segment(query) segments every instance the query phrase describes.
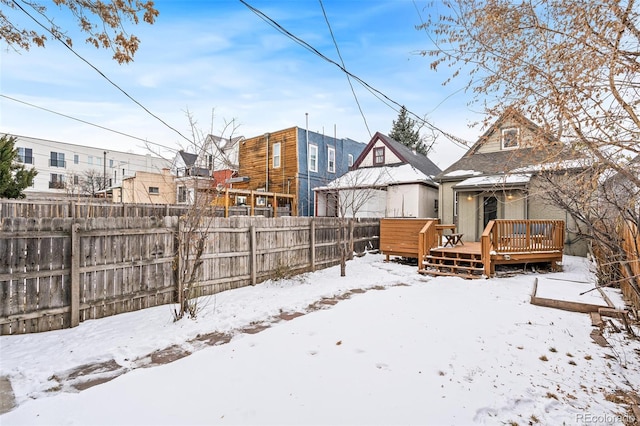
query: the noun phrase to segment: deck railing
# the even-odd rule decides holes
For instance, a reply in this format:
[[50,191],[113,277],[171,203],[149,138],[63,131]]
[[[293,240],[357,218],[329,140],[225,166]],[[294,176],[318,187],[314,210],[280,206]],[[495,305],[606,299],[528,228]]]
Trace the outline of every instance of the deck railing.
[[420,230],[418,242],[418,270],[424,269],[424,260],[426,255],[429,254],[431,249],[440,245],[442,238],[442,230],[438,229],[439,223],[439,218],[427,221],[421,230]]
[[493,253],[499,254],[522,253],[532,253],[562,251],[564,246],[564,221],[558,220],[493,220],[487,224],[481,238],[481,248],[482,258],[486,275],[490,277],[491,267],[491,257]]

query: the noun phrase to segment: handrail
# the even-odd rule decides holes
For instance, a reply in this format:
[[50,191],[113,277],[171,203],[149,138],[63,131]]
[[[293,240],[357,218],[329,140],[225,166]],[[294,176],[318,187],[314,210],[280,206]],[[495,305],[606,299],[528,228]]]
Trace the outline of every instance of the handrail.
[[425,256],[429,253],[432,248],[437,246],[438,234],[436,227],[439,223],[439,219],[434,219],[426,222],[422,229],[420,230],[418,238],[418,270],[422,270],[424,267],[424,260]]
[[484,270],[484,274],[487,278],[491,276],[492,272],[491,261],[491,254],[493,247],[492,240],[495,240],[492,237],[494,231],[493,229],[496,221],[492,220],[488,222],[481,236],[481,259],[483,264]]

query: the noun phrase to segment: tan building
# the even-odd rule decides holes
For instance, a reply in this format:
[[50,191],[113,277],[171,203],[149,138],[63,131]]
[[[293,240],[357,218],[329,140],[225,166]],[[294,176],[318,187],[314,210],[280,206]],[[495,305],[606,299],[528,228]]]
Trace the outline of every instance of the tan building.
[[454,224],[467,241],[478,241],[489,221],[496,219],[545,219],[564,220],[566,232],[564,248],[565,254],[586,255],[586,243],[575,235],[576,224],[564,210],[550,202],[546,194],[549,190],[546,183],[546,178],[566,179],[585,166],[563,145],[543,132],[541,128],[513,109],[509,109],[486,131],[464,156],[437,176],[436,180],[440,185],[440,206],[439,217],[443,223]]
[[174,178],[167,167],[160,173],[143,172],[137,171],[134,176],[123,179],[121,188],[113,188],[113,202],[132,203],[161,204],[176,204],[176,186]]

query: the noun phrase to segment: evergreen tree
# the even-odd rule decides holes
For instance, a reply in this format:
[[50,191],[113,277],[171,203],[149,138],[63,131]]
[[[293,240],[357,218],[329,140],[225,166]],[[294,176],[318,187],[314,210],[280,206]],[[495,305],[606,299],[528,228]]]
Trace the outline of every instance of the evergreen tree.
[[416,121],[412,119],[408,116],[406,108],[402,106],[398,116],[398,119],[393,121],[393,126],[388,136],[421,154],[427,155],[429,148],[424,142],[420,136],[419,131],[416,127]]
[[3,135],[0,139],[0,198],[24,198],[23,190],[32,184],[37,172],[34,168],[27,170],[24,166],[18,162],[19,158],[18,151],[15,147],[16,138]]

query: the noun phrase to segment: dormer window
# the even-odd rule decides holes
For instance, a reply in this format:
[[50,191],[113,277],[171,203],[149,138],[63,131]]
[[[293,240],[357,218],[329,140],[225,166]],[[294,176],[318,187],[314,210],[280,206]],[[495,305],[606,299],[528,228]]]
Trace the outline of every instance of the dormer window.
[[385,151],[384,147],[378,147],[374,148],[374,166],[383,165],[384,165],[385,159]]
[[513,149],[518,148],[520,144],[519,139],[519,128],[503,128],[502,131],[502,149]]

